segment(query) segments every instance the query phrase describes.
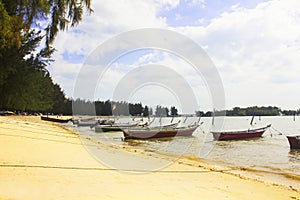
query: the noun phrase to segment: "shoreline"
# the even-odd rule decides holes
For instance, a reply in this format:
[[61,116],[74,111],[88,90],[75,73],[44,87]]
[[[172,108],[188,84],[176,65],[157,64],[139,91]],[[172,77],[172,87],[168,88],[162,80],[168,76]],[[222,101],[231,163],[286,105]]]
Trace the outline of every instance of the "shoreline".
[[[212,172],[220,172],[239,177],[239,178],[253,180],[274,185],[282,186],[296,191],[300,191],[300,175],[291,173],[281,172],[269,171],[262,169],[255,169],[243,166],[230,165],[230,166],[223,163],[200,158],[195,156],[185,155],[178,155],[164,152],[156,151],[149,150],[141,148],[136,148],[135,146],[125,145],[119,145],[114,143],[110,144],[109,142],[95,140],[90,138],[89,137],[88,141],[93,143],[94,142],[104,148],[111,148],[116,149],[122,151],[126,151],[135,154],[138,156],[144,155],[143,156],[161,159],[171,160],[171,161],[179,164],[191,166],[196,167],[200,167],[203,169],[208,170]],[[61,126],[77,134],[81,137],[80,134],[76,133],[76,130],[68,129],[71,127],[67,127]],[[137,171],[144,171],[142,170],[123,170],[131,172]],[[186,173],[197,173],[198,170],[192,171]],[[153,170],[154,174],[160,170]],[[82,138],[80,139],[84,140],[87,138]],[[164,166],[161,170],[164,170]]]
[[[295,190],[300,191],[300,175],[289,172],[282,172],[274,170],[269,170],[262,168],[260,169],[243,166],[236,165],[218,161],[214,161],[203,158],[203,159],[195,156],[189,155],[179,155],[165,152],[157,151],[156,149],[152,150],[141,148],[134,146],[126,144],[122,144],[110,143],[106,141],[100,140],[102,141],[96,140],[94,142],[101,145],[105,148],[114,148],[119,150],[123,150],[140,155],[142,154],[150,157],[154,157],[162,159],[170,159],[174,162],[177,162],[178,159],[181,164],[187,163],[192,166],[197,167],[201,162],[201,167],[207,169],[211,171],[220,172],[220,171],[229,174],[243,178],[256,180],[262,182],[267,182],[271,184],[283,186]],[[69,130],[75,134],[77,134],[82,138],[79,132],[78,134],[76,129],[62,125],[57,125]],[[91,137],[87,140],[93,140]],[[272,169],[272,166],[267,168]],[[152,171],[155,172],[156,170]]]
[[[97,199],[102,198],[109,199],[136,199],[142,197],[164,199],[196,198],[213,199],[219,198],[224,199],[251,199],[256,198],[289,199],[300,199],[299,191],[293,187],[278,185],[271,180],[260,180],[255,177],[246,171],[242,169],[226,170],[223,166],[213,165],[204,160],[185,157],[180,158],[160,171],[144,173],[133,173],[123,172],[109,168],[94,158],[83,145],[79,135],[59,125],[49,122],[43,122],[37,117],[12,116],[8,117],[0,117],[0,143],[1,147],[0,156],[1,161],[0,176],[0,199]],[[150,164],[160,162],[164,159],[170,159],[170,155],[164,155],[124,146],[118,147],[107,147],[104,143],[93,147],[114,155],[125,155],[138,162],[144,159]],[[121,156],[120,160],[130,167],[130,163],[125,162]]]

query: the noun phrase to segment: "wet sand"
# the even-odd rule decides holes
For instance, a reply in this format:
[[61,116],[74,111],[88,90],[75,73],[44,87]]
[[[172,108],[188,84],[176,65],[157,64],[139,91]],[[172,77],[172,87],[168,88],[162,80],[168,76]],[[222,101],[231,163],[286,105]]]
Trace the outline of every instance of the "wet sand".
[[[204,161],[182,158],[176,161],[161,171],[146,173],[138,173],[122,172],[109,168],[94,158],[82,144],[82,140],[74,133],[54,123],[41,121],[39,117],[2,116],[0,120],[0,199],[300,199],[300,192],[288,186],[280,185],[272,180],[259,180],[242,170],[227,170],[222,167],[214,166]],[[147,164],[156,163],[168,159],[168,156],[145,152],[126,147],[113,147],[99,144],[103,152],[112,152],[116,155],[120,154],[120,162],[126,163],[126,155],[138,163],[142,160],[147,159]]]

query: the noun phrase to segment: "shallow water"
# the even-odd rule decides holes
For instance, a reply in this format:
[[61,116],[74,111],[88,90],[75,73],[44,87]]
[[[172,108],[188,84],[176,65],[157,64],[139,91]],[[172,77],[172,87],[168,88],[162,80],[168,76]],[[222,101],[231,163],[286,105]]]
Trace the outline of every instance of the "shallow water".
[[[179,137],[162,139],[140,140],[134,140],[124,141],[121,139],[123,136],[122,132],[118,132],[96,133],[88,127],[83,127],[75,128],[77,132],[86,137],[90,137],[100,141],[120,145],[128,145],[143,149],[147,151],[156,151],[169,153],[179,155],[186,155],[205,158],[210,161],[221,163],[228,166],[240,166],[248,168],[273,172],[298,174],[300,176],[300,150],[290,150],[289,144],[286,135],[300,135],[300,117],[296,117],[295,122],[292,116],[278,116],[274,117],[256,117],[254,120],[254,125],[250,126],[251,117],[225,117],[223,122],[220,117],[214,119],[222,121],[222,126],[212,126],[212,118],[202,118],[200,122],[205,122],[194,132],[192,137]],[[268,124],[272,124],[271,128],[267,130],[261,138],[231,141],[214,141],[210,132],[212,129],[231,130],[240,130],[265,126]],[[190,118],[185,121],[185,118],[174,118],[173,123],[181,119],[182,124],[190,124],[197,121],[199,118]],[[160,124],[167,124],[171,122],[171,118],[163,118],[161,122],[156,118],[152,125],[155,126]],[[127,118],[122,118],[118,120],[124,122],[133,121]]]

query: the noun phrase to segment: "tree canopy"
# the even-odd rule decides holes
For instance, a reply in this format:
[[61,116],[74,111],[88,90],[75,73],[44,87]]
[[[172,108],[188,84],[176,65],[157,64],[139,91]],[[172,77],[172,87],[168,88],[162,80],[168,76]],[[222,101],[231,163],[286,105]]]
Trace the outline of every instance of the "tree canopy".
[[[91,0],[17,0],[13,1],[9,0],[0,0],[0,31],[1,39],[0,37],[1,44],[0,48],[6,47],[10,47],[15,45],[19,47],[24,39],[26,41],[26,35],[32,28],[36,27],[45,30],[45,38],[47,49],[54,40],[55,37],[60,30],[65,30],[69,27],[75,27],[82,19],[84,7],[90,13],[92,12],[91,5]],[[41,27],[41,21],[46,22],[44,27]]]
[[[13,1],[9,0],[0,0],[0,59],[1,63],[0,70],[0,109],[21,110],[39,111],[52,110],[63,111],[62,105],[66,102],[66,98],[59,85],[54,84],[50,75],[46,68],[52,61],[51,57],[54,51],[51,45],[59,31],[77,25],[82,19],[84,7],[87,9],[88,13],[92,12],[91,5],[91,0],[17,0]],[[43,38],[46,42],[41,44]],[[44,28],[41,24],[45,24]]]

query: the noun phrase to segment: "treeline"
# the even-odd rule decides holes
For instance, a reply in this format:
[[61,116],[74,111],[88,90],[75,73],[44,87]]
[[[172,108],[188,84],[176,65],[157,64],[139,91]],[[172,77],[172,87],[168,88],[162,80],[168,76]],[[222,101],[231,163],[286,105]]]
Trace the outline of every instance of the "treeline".
[[196,115],[199,116],[213,116],[213,114],[218,115],[224,115],[225,112],[226,114],[226,116],[254,116],[252,115],[259,116],[270,116],[289,115],[300,115],[300,109],[296,110],[281,110],[280,108],[273,106],[264,106],[260,107],[256,106],[251,106],[253,107],[242,108],[238,107],[234,107],[233,109],[222,111],[217,111],[214,113],[210,111],[206,112],[200,111],[196,111]]
[[56,103],[54,107],[48,111],[48,113],[68,115],[86,115],[109,116],[143,116],[145,117],[154,115],[159,117],[172,116],[178,116],[178,111],[175,106],[171,106],[170,109],[166,107],[160,106],[156,106],[155,112],[151,107],[145,105],[144,107],[142,103],[129,103],[125,101],[120,102],[107,100],[108,101],[88,101],[80,99],[73,100],[60,98]]
[[152,113],[152,109],[149,113],[149,109],[148,106],[143,106],[142,103],[129,103],[124,101],[118,102],[108,100],[106,101],[89,101],[78,99],[76,100],[71,100],[71,104],[73,105],[73,109],[71,108],[68,113],[63,113],[65,114],[82,115],[94,115],[94,114],[98,116],[113,116],[111,115],[120,116],[130,116],[128,115],[137,116],[147,116]]

